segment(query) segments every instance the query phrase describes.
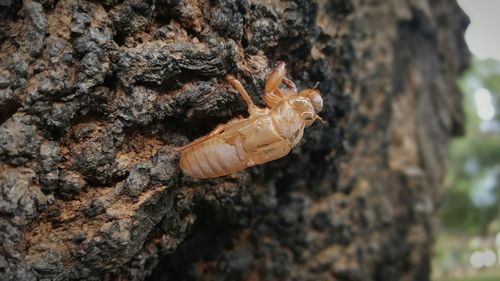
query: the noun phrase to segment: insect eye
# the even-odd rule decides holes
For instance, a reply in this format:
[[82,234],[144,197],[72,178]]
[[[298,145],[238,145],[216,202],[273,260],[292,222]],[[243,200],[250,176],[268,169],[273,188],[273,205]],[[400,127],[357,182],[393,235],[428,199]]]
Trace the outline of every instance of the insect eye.
[[299,95],[305,97],[310,100],[313,106],[316,113],[320,112],[322,110],[323,106],[323,100],[321,96],[319,91],[315,89],[304,89]]
[[323,101],[322,97],[318,94],[319,95],[315,95],[311,100],[314,108],[316,112],[320,112],[322,110],[323,106]]

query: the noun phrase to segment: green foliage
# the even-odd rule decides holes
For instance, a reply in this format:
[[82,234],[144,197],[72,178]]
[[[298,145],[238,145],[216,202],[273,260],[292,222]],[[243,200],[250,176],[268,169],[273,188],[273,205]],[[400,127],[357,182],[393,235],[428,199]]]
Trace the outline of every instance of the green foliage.
[[[475,59],[470,69],[465,73],[460,82],[460,86],[464,94],[464,105],[466,117],[466,133],[464,137],[453,141],[451,146],[446,183],[447,189],[445,200],[441,212],[442,222],[446,230],[458,233],[479,234],[486,235],[491,228],[490,224],[499,217],[500,197],[500,136],[498,131],[486,131],[482,129],[484,122],[478,116],[476,106],[474,102],[474,93],[479,88],[487,88],[493,96],[493,102],[498,104],[500,97],[500,62],[493,60],[479,60]],[[485,178],[496,174],[496,182],[490,199],[494,199],[494,203],[483,206],[476,206],[471,198],[473,194],[477,192]],[[500,128],[500,115],[496,106],[497,113],[493,122],[497,122]]]

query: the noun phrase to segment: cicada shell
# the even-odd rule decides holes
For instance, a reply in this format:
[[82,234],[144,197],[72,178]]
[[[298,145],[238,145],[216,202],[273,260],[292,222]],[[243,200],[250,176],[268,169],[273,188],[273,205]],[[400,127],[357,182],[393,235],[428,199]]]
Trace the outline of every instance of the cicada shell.
[[[306,89],[298,93],[293,82],[285,78],[285,63],[279,62],[266,81],[264,100],[267,108],[259,108],[253,104],[252,100],[239,82],[233,76],[229,76],[225,79],[237,90],[248,105],[249,117],[245,118],[234,119],[225,124],[220,125],[209,134],[179,149],[181,153],[180,166],[183,172],[194,178],[213,178],[233,174],[251,166],[263,164],[286,156],[295,145],[302,139],[304,128],[310,126],[320,117],[316,114],[322,110],[323,101],[318,90],[314,89]],[[279,88],[282,83],[287,87],[283,90]]]

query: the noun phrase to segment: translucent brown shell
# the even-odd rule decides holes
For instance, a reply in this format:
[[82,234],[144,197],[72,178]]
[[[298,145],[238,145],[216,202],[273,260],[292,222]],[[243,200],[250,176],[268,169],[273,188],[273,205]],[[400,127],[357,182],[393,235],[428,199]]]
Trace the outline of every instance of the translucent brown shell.
[[[195,178],[211,178],[234,174],[248,167],[261,164],[284,157],[299,142],[303,135],[304,128],[310,126],[318,117],[317,113],[322,109],[323,101],[317,89],[304,89],[299,95],[293,82],[285,78],[285,63],[279,62],[266,81],[264,97],[266,108],[260,108],[254,105],[250,97],[238,80],[231,76],[226,77],[227,82],[237,90],[248,105],[249,117],[234,119],[225,124],[220,125],[209,134],[196,140],[189,144],[178,149],[181,153],[180,166],[184,173]],[[279,89],[280,84],[285,84],[286,89]]]

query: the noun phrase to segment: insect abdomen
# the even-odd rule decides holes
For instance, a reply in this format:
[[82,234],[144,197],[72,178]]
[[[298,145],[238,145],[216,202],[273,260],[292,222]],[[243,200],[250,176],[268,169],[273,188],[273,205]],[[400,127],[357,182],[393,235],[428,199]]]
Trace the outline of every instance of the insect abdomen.
[[236,139],[234,144],[229,144],[217,137],[214,137],[187,149],[181,154],[180,165],[183,172],[195,178],[209,178],[218,177],[235,173],[247,167],[247,155],[241,147],[241,143],[239,139]]

